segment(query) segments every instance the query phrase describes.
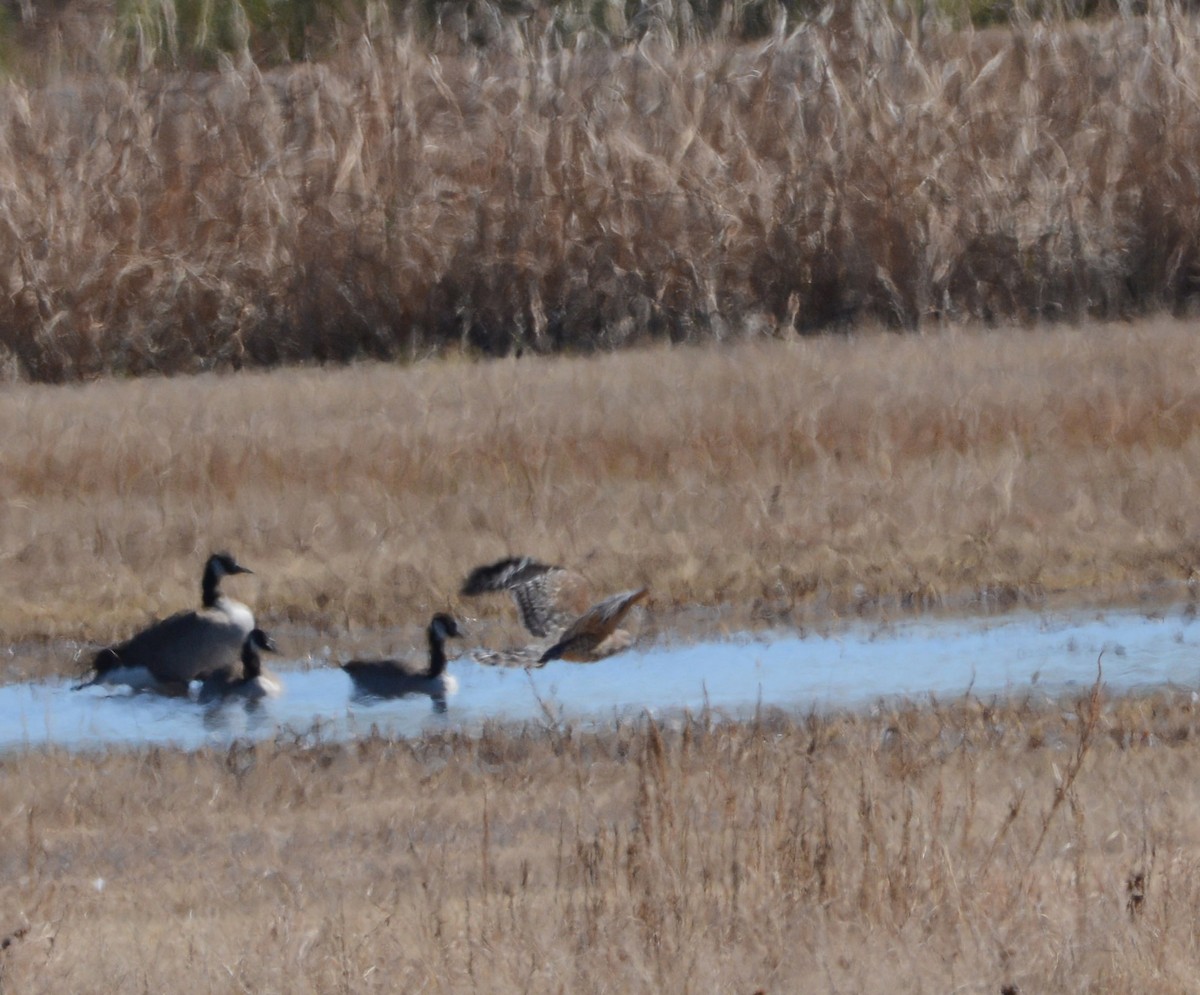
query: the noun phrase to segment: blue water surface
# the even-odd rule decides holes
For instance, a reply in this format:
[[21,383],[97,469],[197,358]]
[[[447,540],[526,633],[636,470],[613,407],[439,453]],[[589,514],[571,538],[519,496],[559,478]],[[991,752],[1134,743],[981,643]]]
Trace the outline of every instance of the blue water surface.
[[1200,682],[1200,626],[1185,608],[1148,615],[1129,611],[1045,613],[1024,612],[991,619],[924,618],[895,623],[852,623],[823,634],[769,633],[717,641],[650,645],[589,665],[555,662],[534,671],[483,666],[463,657],[449,664],[459,686],[441,713],[426,696],[384,701],[355,697],[347,675],[321,660],[273,665],[285,685],[284,695],[261,703],[202,706],[193,700],[98,687],[74,691],[66,680],[0,686],[0,750],[49,745],[77,749],[156,744],[190,749],[240,740],[291,736],[339,741],[378,733],[409,738],[432,730],[478,731],[486,722],[569,722],[600,725],[645,713],[661,715],[706,708],[736,719],[762,706],[802,712],[863,707],[886,698],[1022,693],[1033,686],[1050,693],[1089,686],[1096,678],[1099,658],[1106,687],[1115,691],[1166,685],[1191,687]]

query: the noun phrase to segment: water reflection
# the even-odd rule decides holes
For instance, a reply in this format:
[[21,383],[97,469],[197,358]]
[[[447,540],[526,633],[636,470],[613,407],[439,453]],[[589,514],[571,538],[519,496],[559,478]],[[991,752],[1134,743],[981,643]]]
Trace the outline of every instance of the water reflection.
[[446,686],[438,693],[419,691],[409,691],[393,693],[369,690],[356,686],[351,690],[351,704],[360,708],[368,708],[372,706],[402,699],[415,700],[429,700],[432,710],[436,714],[446,714],[448,710],[448,697],[457,691],[456,687]]
[[263,699],[252,699],[232,697],[199,704],[204,730],[216,739],[250,738],[254,739],[267,738],[274,733],[276,723],[269,709],[265,707]]
[[554,662],[536,671],[486,667],[464,658],[450,662],[459,687],[440,704],[426,695],[386,698],[354,692],[350,678],[335,666],[277,668],[285,688],[280,698],[208,704],[98,687],[72,692],[68,681],[0,686],[0,749],[51,743],[74,749],[153,743],[191,748],[280,735],[330,739],[356,738],[376,732],[405,737],[436,729],[474,730],[491,720],[605,723],[647,710],[656,713],[708,707],[731,716],[749,714],[758,704],[803,710],[861,706],[887,696],[987,694],[1025,690],[1035,685],[1050,692],[1092,683],[1101,652],[1105,684],[1114,690],[1161,684],[1193,685],[1200,674],[1200,626],[1182,609],[1150,617],[1127,612],[1011,615],[999,620],[921,620],[892,625],[851,625],[822,635],[773,637],[647,647],[591,665]]

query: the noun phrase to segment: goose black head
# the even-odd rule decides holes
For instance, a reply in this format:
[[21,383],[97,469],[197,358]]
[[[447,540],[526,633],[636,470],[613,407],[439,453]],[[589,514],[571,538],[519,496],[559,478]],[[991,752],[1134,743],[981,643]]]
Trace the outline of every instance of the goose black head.
[[207,562],[207,568],[215,572],[218,577],[243,573],[252,574],[251,570],[240,565],[231,554],[225,551],[220,551],[212,554]]
[[270,635],[260,628],[254,628],[246,638],[245,645],[257,650],[264,650],[268,652],[277,652],[277,647]]
[[455,618],[445,613],[438,613],[433,616],[429,628],[430,636],[440,641],[448,638],[461,637],[462,633]]

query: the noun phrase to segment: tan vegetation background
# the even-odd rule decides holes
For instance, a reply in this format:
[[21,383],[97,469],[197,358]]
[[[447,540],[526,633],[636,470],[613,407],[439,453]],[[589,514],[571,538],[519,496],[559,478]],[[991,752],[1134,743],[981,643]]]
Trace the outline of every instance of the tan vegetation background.
[[[257,572],[228,584],[299,651],[309,638],[352,652],[384,626],[396,642],[415,641],[432,611],[447,609],[477,618],[473,638],[505,641],[518,635],[487,627],[514,614],[506,598],[460,600],[456,589],[473,565],[522,552],[581,569],[601,593],[649,585],[646,629],[799,623],[847,612],[1008,606],[1056,597],[1124,600],[1151,592],[1186,597],[1200,554],[1195,482],[1200,471],[1200,340],[1187,323],[1159,322],[1024,332],[865,336],[745,344],[717,349],[656,347],[588,358],[528,358],[482,363],[456,361],[101,383],[67,388],[14,384],[0,393],[0,502],[0,630],[7,639],[67,639],[95,645],[129,633],[148,618],[197,604],[200,566],[211,549],[228,547]],[[49,657],[22,655],[8,663],[10,677],[75,667],[58,644]]]
[[639,35],[537,31],[537,20],[498,19],[483,40],[466,28],[423,35],[379,11],[340,31],[320,62],[260,68],[243,45],[205,73],[172,68],[154,31],[62,19],[28,70],[0,87],[0,367],[14,377],[52,382],[120,373],[417,356],[452,346],[490,353],[608,348],[644,340],[697,341],[873,324],[910,329],[969,319],[1000,323],[1124,317],[1162,308],[1186,312],[1196,298],[1200,145],[1200,29],[1191,15],[1173,7],[1110,22],[1029,22],[973,34],[935,20],[895,19],[876,3],[852,0],[801,23],[780,19],[757,41],[719,32],[692,39],[651,21]]

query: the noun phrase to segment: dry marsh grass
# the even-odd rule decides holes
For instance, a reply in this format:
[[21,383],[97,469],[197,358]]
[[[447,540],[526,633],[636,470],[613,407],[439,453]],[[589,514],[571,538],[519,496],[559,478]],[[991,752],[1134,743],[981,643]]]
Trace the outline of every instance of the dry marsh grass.
[[193,754],[154,750],[96,756],[33,752],[0,757],[5,803],[0,814],[1,983],[6,991],[336,991],[641,992],[1192,991],[1197,941],[1197,716],[1192,695],[1167,693],[1107,701],[1098,689],[1076,701],[992,703],[969,699],[920,708],[884,707],[873,715],[790,718],[774,714],[736,725],[701,716],[663,725],[645,721],[594,734],[568,728],[489,730],[477,739],[443,736],[402,743],[371,740],[348,746],[268,744]]
[[[587,358],[530,358],[482,363],[454,361],[98,383],[67,387],[10,385],[0,400],[0,629],[6,642],[42,638],[102,642],[124,635],[150,617],[196,603],[202,559],[214,548],[229,547],[257,573],[230,583],[270,627],[303,627],[351,652],[378,627],[408,627],[393,638],[417,640],[431,612],[445,609],[481,617],[477,638],[517,638],[487,626],[514,614],[505,599],[459,600],[457,587],[473,565],[522,551],[580,568],[602,592],[649,585],[648,628],[682,624],[674,609],[709,606],[709,625],[800,624],[832,613],[1012,604],[1059,595],[1124,599],[1156,587],[1184,596],[1200,556],[1194,487],[1200,468],[1200,341],[1188,324],[1161,322],[1014,334],[871,335],[705,348],[658,347]],[[58,649],[53,659],[19,655],[8,664],[10,677],[72,669]]]
[[688,44],[652,26],[635,46],[584,34],[569,48],[548,34],[502,26],[488,45],[427,41],[381,17],[348,35],[323,62],[265,70],[243,56],[210,73],[118,72],[98,30],[48,48],[41,71],[0,86],[0,364],[11,376],[42,381],[355,358],[406,358],[461,345],[488,353],[609,348],[650,340],[692,341],[881,323],[907,329],[971,319],[1000,323],[1123,317],[1161,308],[1187,312],[1197,292],[1200,30],[1194,16],[1168,5],[1141,19],[1028,25],[971,35],[893,18],[867,0],[834,5],[825,19],[748,44],[718,36]]

